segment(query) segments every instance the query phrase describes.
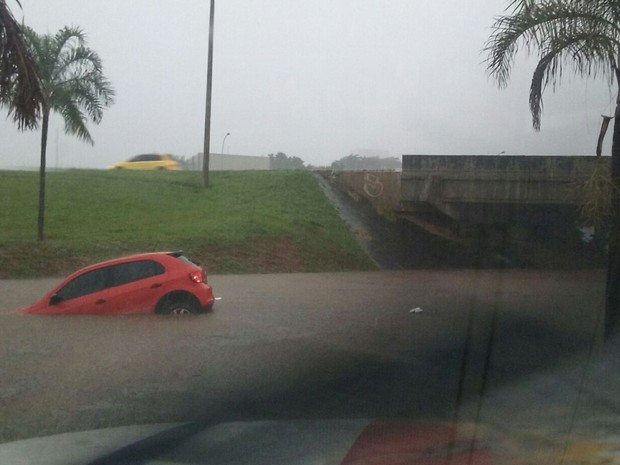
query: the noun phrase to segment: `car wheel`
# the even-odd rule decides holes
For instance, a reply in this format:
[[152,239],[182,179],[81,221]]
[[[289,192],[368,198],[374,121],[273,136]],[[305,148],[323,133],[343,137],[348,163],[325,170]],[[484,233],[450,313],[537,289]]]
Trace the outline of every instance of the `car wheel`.
[[162,306],[161,311],[162,314],[175,315],[187,315],[191,314],[198,313],[198,308],[194,302],[188,298],[183,300],[176,299],[166,303]]

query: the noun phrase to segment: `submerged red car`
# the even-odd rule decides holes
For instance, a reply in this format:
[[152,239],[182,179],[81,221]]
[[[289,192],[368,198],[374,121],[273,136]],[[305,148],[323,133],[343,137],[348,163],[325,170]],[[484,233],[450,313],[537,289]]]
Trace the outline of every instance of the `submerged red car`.
[[38,314],[122,314],[135,313],[188,314],[211,310],[214,302],[213,291],[207,280],[206,272],[197,264],[186,257],[180,252],[146,253],[107,261],[89,266],[78,271],[69,276],[37,302],[20,310],[21,313]]

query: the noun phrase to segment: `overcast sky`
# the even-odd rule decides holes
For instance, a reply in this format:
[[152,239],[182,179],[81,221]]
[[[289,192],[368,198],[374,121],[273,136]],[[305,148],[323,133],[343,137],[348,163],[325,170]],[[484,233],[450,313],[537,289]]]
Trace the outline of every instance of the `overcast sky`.
[[[377,150],[392,157],[407,154],[594,154],[601,113],[611,113],[612,93],[605,82],[567,79],[556,94],[546,93],[541,133],[533,132],[528,105],[529,84],[534,62],[523,57],[516,63],[509,88],[500,90],[486,74],[482,49],[490,33],[494,17],[502,13],[509,0],[295,0],[216,0],[211,152],[220,152],[227,132],[224,153],[262,155],[281,151],[315,165],[329,164],[334,160],[362,150]],[[48,149],[48,166],[105,168],[112,163],[140,153],[156,152],[190,156],[203,150],[209,0],[21,0],[23,10],[12,0],[7,0],[16,17],[40,33],[54,33],[64,25],[78,25],[88,34],[88,43],[103,59],[105,73],[116,89],[116,101],[98,126],[90,124],[94,147],[63,134],[63,123],[57,116],[51,122]],[[34,167],[38,165],[40,132],[19,133],[2,107],[0,121],[0,167]]]

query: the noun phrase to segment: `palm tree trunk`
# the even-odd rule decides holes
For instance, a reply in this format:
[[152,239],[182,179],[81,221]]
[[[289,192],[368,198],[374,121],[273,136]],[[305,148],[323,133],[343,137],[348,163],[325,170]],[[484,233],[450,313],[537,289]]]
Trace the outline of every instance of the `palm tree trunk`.
[[[608,339],[612,336],[618,333],[620,322],[620,90],[619,92],[616,104],[613,135],[611,163],[612,195],[612,207],[611,228],[609,240],[608,265],[606,288],[605,331],[605,337]],[[620,70],[616,69],[617,82],[620,88]]]
[[40,165],[39,176],[39,195],[38,218],[38,236],[37,234],[38,241],[44,241],[44,223],[45,201],[45,185],[46,163],[46,150],[48,131],[50,109],[44,108],[42,122],[41,145]]

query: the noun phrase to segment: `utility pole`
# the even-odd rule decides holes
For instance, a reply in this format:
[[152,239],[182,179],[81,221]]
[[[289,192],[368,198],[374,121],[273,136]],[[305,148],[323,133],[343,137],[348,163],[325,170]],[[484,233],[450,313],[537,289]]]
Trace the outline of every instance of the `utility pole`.
[[203,158],[203,173],[204,187],[209,188],[209,172],[210,150],[211,115],[212,87],[213,50],[214,26],[214,18],[215,0],[211,0],[210,5],[209,33],[208,54],[207,77],[206,102],[204,139]]

